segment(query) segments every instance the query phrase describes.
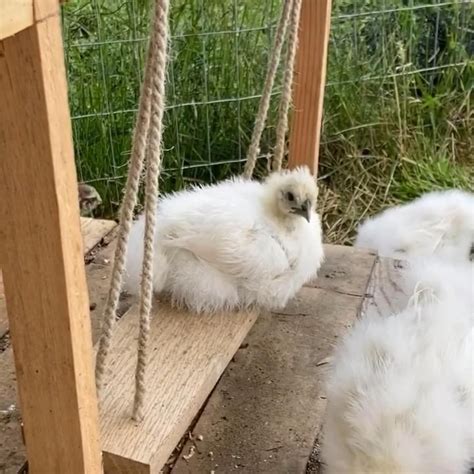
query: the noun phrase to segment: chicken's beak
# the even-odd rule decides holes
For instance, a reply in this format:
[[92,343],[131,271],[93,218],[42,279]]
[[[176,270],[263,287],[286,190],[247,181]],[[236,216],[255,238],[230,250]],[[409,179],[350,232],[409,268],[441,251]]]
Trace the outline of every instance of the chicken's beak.
[[311,203],[308,199],[302,203],[301,207],[295,208],[291,211],[295,214],[299,215],[303,217],[309,222],[310,222],[311,216]]

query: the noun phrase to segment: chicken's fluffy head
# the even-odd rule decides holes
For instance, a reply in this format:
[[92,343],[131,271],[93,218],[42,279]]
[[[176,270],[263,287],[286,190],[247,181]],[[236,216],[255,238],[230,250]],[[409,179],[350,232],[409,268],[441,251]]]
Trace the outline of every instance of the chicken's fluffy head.
[[312,175],[307,167],[299,167],[292,170],[288,170],[272,173],[266,180],[264,184],[265,188],[265,200],[275,214],[281,217],[290,218],[303,218],[310,222],[312,213],[315,212],[318,190],[315,179]]

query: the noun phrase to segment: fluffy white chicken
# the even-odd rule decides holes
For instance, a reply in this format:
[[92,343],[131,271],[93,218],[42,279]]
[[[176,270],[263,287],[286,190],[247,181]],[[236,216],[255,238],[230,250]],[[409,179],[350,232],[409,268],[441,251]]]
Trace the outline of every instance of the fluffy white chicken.
[[375,249],[383,256],[398,258],[407,258],[426,255],[439,255],[448,258],[452,261],[463,261],[472,257],[474,242],[474,194],[457,190],[449,190],[429,193],[407,204],[390,208],[362,223],[358,230],[355,246]]
[[[157,211],[157,231],[155,243],[154,280],[154,292],[169,294],[173,302],[197,312],[243,309],[255,305],[270,309],[282,308],[307,281],[315,276],[323,260],[323,251],[320,219],[316,212],[317,188],[315,181],[307,168],[271,174],[263,183],[236,178],[212,186],[198,187],[164,197],[160,200]],[[136,293],[139,285],[143,248],[144,221],[141,216],[132,229],[127,258],[125,288],[129,293]]]
[[432,257],[422,261],[413,260],[408,282],[412,289],[412,298],[405,310],[395,315],[360,320],[336,352],[328,388],[328,406],[324,431],[322,454],[328,474],[434,474],[467,474],[474,459],[474,368],[473,361],[474,339],[474,266],[468,262],[454,264]]

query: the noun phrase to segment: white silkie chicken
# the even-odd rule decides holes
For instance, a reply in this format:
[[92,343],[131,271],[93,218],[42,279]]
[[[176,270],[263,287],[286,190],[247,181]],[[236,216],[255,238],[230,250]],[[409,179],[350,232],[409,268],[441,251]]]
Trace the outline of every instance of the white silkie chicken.
[[327,393],[328,403],[323,439],[322,457],[327,466],[326,474],[467,474],[474,460],[474,323],[474,266],[468,262],[454,264],[433,257],[422,261],[413,261],[409,279],[413,295],[406,309],[397,314],[384,317],[367,317],[359,321],[336,351]]
[[382,256],[406,259],[415,256],[439,255],[454,261],[464,261],[472,257],[474,242],[474,194],[457,190],[448,190],[428,193],[413,201],[404,205],[392,207],[362,223],[358,230],[355,246],[376,249]]
[[[269,309],[282,308],[305,283],[315,276],[323,260],[321,224],[316,212],[317,188],[315,180],[306,167],[272,174],[263,183],[236,178],[211,186],[197,187],[163,197],[159,202],[157,212],[157,230],[155,242],[154,281],[154,292],[169,294],[174,303],[197,312],[244,309],[254,305]],[[141,216],[132,229],[127,258],[125,288],[131,294],[137,293],[142,263],[144,220]]]

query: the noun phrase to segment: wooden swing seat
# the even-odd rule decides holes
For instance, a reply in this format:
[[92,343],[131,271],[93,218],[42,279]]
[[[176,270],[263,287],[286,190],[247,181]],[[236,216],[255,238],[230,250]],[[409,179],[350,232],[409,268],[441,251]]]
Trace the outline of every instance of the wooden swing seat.
[[158,473],[202,406],[228,364],[257,318],[257,312],[207,315],[198,315],[171,308],[167,303],[158,303],[153,311],[151,326],[147,382],[147,396],[143,422],[135,423],[131,418],[134,390],[133,383],[137,357],[136,350],[138,308],[134,305],[119,321],[116,330],[103,392],[100,398],[100,412],[105,472]]

